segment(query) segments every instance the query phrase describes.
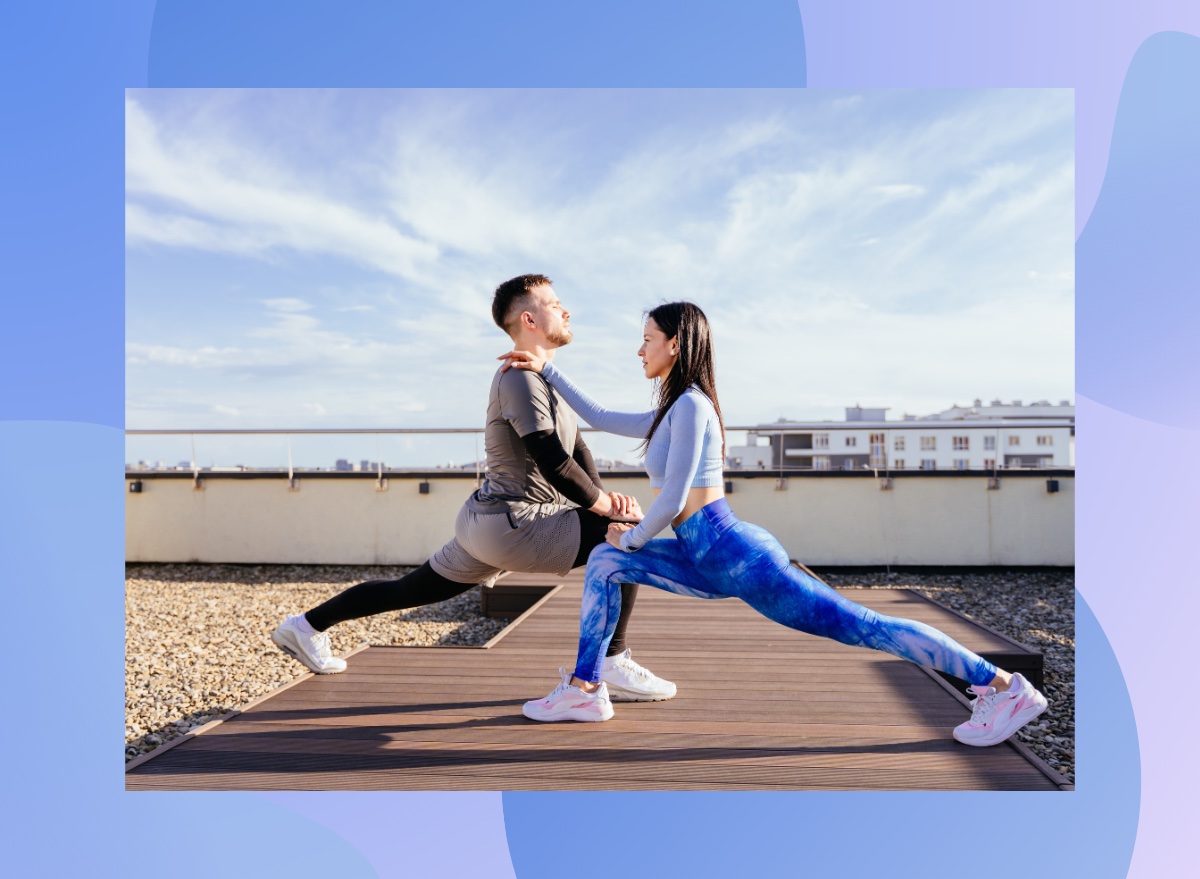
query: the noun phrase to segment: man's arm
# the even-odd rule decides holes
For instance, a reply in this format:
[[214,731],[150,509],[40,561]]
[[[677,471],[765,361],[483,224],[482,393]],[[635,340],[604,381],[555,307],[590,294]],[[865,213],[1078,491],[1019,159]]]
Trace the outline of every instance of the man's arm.
[[565,497],[580,506],[606,516],[611,509],[611,501],[595,475],[595,466],[585,445],[583,454],[589,467],[582,466],[578,461],[569,456],[554,430],[541,430],[520,437],[526,449],[537,465],[539,470],[549,483]]
[[603,492],[605,491],[589,448],[584,441],[581,432],[577,431],[572,458],[585,472],[594,485]]
[[[584,508],[603,516],[611,516],[614,509],[613,498],[574,460],[569,456],[555,432],[555,419],[548,385],[539,375],[512,369],[502,375],[498,389],[502,414],[522,440],[526,449],[547,481],[565,497]],[[621,508],[618,512],[625,514],[629,502],[619,495]]]

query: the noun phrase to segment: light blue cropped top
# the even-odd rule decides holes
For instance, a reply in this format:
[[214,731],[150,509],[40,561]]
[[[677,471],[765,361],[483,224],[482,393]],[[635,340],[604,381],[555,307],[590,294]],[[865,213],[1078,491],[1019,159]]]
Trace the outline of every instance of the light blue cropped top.
[[[723,484],[722,436],[720,423],[713,403],[700,391],[692,386],[671,406],[652,438],[646,452],[645,463],[652,487],[661,490],[640,524],[622,535],[621,544],[626,551],[635,551],[667,527],[683,511],[690,487],[717,487]],[[592,427],[622,436],[645,438],[653,422],[656,410],[639,413],[623,413],[603,408],[585,394],[551,363],[547,361],[541,373],[583,420]]]

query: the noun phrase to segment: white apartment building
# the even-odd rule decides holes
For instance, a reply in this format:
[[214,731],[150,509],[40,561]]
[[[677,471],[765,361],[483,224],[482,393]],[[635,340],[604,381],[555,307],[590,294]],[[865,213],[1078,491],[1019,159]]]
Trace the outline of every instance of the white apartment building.
[[793,470],[846,470],[873,469],[891,472],[907,470],[958,470],[991,471],[1014,468],[1073,468],[1074,407],[1065,401],[1056,407],[1044,401],[1026,405],[996,401],[985,407],[977,399],[972,407],[955,407],[927,417],[906,416],[901,421],[887,421],[885,409],[846,408],[846,421],[793,422],[785,420],[756,428],[748,433],[748,445],[728,448],[726,461],[728,469]]

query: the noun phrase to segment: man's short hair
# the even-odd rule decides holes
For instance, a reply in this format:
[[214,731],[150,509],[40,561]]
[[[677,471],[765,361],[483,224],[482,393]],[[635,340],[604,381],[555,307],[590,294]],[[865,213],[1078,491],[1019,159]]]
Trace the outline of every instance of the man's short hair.
[[495,323],[509,335],[513,334],[516,319],[527,303],[527,297],[532,289],[539,286],[552,284],[551,279],[541,274],[525,274],[504,282],[496,288],[492,306],[492,315]]

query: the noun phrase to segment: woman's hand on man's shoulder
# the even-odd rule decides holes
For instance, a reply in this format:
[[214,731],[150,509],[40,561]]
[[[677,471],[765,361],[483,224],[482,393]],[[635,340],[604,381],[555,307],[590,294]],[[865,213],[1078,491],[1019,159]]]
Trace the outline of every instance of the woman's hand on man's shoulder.
[[547,362],[545,358],[533,352],[514,349],[501,355],[496,359],[506,361],[501,368],[502,372],[506,372],[509,368],[514,368],[531,371],[540,374]]

